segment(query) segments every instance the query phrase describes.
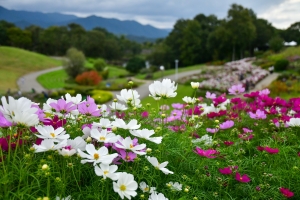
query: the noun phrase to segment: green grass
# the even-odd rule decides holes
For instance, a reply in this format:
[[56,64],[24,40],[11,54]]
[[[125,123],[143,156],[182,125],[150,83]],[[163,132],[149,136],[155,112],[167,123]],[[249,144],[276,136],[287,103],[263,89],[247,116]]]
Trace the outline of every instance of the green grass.
[[300,55],[300,46],[296,47],[288,47],[284,49],[284,50],[277,54],[275,54],[268,56],[268,60],[272,61],[276,61],[280,59],[285,59],[292,56],[299,55]]
[[[163,73],[160,71],[154,72],[153,74],[153,78],[152,78],[153,80],[161,78],[162,76],[166,76],[170,75],[175,74],[175,69],[167,69],[169,70],[165,70]],[[206,66],[203,64],[198,64],[200,65],[191,66],[182,68],[178,68],[178,73],[183,72],[195,70],[199,69],[201,67]],[[148,75],[146,74],[138,74],[134,77],[140,79],[146,79],[144,78]]]
[[66,70],[59,70],[51,72],[44,74],[43,74],[37,77],[37,81],[45,88],[50,89],[54,89],[63,88],[64,86],[65,80],[67,79],[67,75],[65,71]]
[[[169,100],[160,100],[159,103],[161,104],[165,104],[171,106],[171,104],[176,103],[184,103],[182,99],[183,97],[188,96],[193,96],[193,93],[194,91],[191,86],[183,85],[178,85],[177,92],[176,90],[177,94],[176,97],[168,99]],[[154,106],[156,106],[158,102],[151,97],[147,97],[143,99],[142,100],[142,104],[145,105],[148,103],[149,103]]]
[[17,83],[17,79],[25,74],[32,72],[50,68],[55,67],[62,65],[60,61],[55,60],[44,55],[24,50],[12,47],[1,46],[0,49],[0,93],[6,92],[9,88],[12,90],[17,90],[18,88]]
[[[50,72],[39,76],[37,79],[37,80],[44,88],[48,89],[52,89],[63,88],[65,85],[65,81],[68,77],[64,70],[62,69],[63,70],[58,70],[54,72]],[[127,84],[127,78],[116,78],[119,77],[121,75],[125,76],[129,74],[129,72],[124,69],[118,67],[112,66],[108,66],[109,74],[109,79],[113,79],[114,82],[122,83],[126,82]],[[85,65],[89,67],[90,65],[91,64],[87,65]],[[106,84],[106,81],[102,81],[105,82]],[[90,62],[85,62],[88,63]]]

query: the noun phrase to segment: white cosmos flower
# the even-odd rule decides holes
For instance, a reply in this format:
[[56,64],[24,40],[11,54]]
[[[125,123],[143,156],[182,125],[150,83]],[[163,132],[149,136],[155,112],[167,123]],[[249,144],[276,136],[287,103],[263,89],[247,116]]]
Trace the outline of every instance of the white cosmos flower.
[[124,89],[123,88],[120,92],[120,95],[116,95],[119,100],[125,102],[127,104],[131,104],[132,106],[132,102],[139,98],[140,96],[136,90],[128,89],[130,90]]
[[100,108],[101,108],[101,112],[100,112],[102,117],[106,117],[109,116],[109,111],[107,105],[103,104],[102,104]]
[[119,137],[120,136],[116,136],[114,133],[110,132],[110,133],[105,129],[101,130],[100,133],[98,129],[92,129],[91,132],[91,137],[95,139],[99,142],[110,143],[114,143],[118,141]]
[[118,118],[117,117],[113,123],[112,121],[112,125],[119,128],[127,129],[131,130],[140,128],[141,125],[139,124],[137,124],[137,120],[136,119],[132,119],[127,125],[124,120]]
[[92,144],[87,144],[86,147],[87,154],[78,149],[77,150],[79,154],[82,158],[87,158],[81,161],[82,164],[85,164],[87,162],[91,162],[95,165],[98,163],[110,164],[113,160],[113,159],[117,157],[118,155],[117,153],[111,154],[109,154],[108,149],[104,146],[102,147],[98,150],[96,150],[94,145]]
[[65,132],[63,127],[58,127],[58,128],[54,130],[53,126],[49,125],[44,126],[38,125],[39,126],[35,126],[40,135],[35,135],[38,137],[44,139],[51,139],[56,142],[60,142],[61,141],[69,138],[71,136],[68,134],[64,134],[67,132]]
[[163,81],[162,82],[158,81],[154,81],[154,83],[150,84],[149,87],[150,95],[148,95],[154,98],[154,99],[158,99],[162,98],[166,99],[169,98],[174,97],[178,94],[176,92],[177,86],[174,81],[172,83],[171,79],[163,79]]
[[39,119],[37,114],[36,113],[39,109],[31,106],[35,104],[30,100],[24,97],[22,97],[18,99],[17,100],[10,96],[8,98],[9,102],[7,102],[6,97],[3,96],[1,99],[2,103],[2,106],[0,106],[0,111],[7,120],[13,123],[14,123],[26,126],[33,126],[38,124],[39,123]]
[[126,137],[125,139],[120,138],[118,142],[115,143],[115,146],[118,148],[123,149],[130,150],[135,153],[141,155],[145,155],[146,153],[147,152],[141,150],[145,150],[146,146],[146,144],[134,145],[133,141],[130,137]]
[[128,173],[123,172],[119,174],[119,178],[117,182],[113,182],[113,187],[114,191],[118,193],[123,200],[124,198],[124,196],[129,199],[131,199],[131,197],[135,197],[137,194],[136,189],[138,188],[138,184],[137,183],[134,179],[134,177],[132,174],[128,174]]
[[46,103],[43,104],[43,111],[46,113],[52,114],[56,113],[55,109],[54,109],[49,105],[52,103],[57,103],[57,100],[49,98],[48,98],[46,102]]
[[134,136],[148,140],[157,144],[160,144],[162,140],[162,137],[155,137],[149,138],[154,134],[155,134],[154,130],[143,129],[141,130],[130,130],[130,133]]
[[87,125],[86,127],[84,127],[82,131],[84,135],[83,134],[82,138],[85,139],[91,136],[91,132],[90,134],[91,130]]
[[104,129],[111,128],[112,126],[112,125],[109,119],[105,118],[100,118],[100,122],[99,123],[93,122],[92,124],[92,128],[96,128],[94,127]]
[[100,164],[100,167],[96,165],[94,169],[97,176],[102,176],[105,180],[106,178],[107,177],[113,180],[118,180],[119,176],[119,175],[118,171],[116,174],[116,172],[118,168],[118,167],[119,166],[115,165],[102,164],[104,163]]
[[34,144],[33,147],[35,149],[35,153],[41,152],[45,152],[51,150],[57,150],[61,148],[66,146],[67,144],[67,140],[64,140],[57,144],[51,139],[44,139],[41,143],[40,145]]
[[289,126],[294,127],[300,127],[300,118],[290,118],[290,119],[287,123]]
[[127,110],[127,107],[125,105],[115,102],[114,102],[110,105],[109,105],[111,109],[111,110],[116,111],[123,111]]
[[180,191],[182,190],[182,184],[181,184],[177,182],[173,183],[174,182],[170,182],[166,184],[167,186],[171,188],[171,190]]
[[169,161],[162,162],[164,163],[159,163],[156,157],[152,157],[146,156],[146,159],[157,169],[162,171],[163,173],[168,174],[173,174],[173,172],[164,167],[167,166],[168,162]]
[[167,200],[169,199],[165,197],[162,193],[158,193],[158,194],[155,192],[150,195],[148,200]]
[[[65,96],[65,99],[67,103],[70,102],[71,102],[76,105],[80,104],[82,101],[82,96],[81,94],[77,94],[76,97],[72,97],[68,92]],[[64,99],[63,95],[61,98]]]
[[196,98],[193,97],[193,98],[185,96],[182,100],[188,104],[195,104],[196,102]]
[[156,187],[150,187],[144,182],[140,182],[139,187],[143,192],[144,193],[149,192],[147,193],[152,193],[156,191]]
[[194,89],[198,89],[200,85],[200,83],[198,82],[191,82],[191,87]]
[[72,139],[68,139],[67,142],[66,146],[61,149],[58,150],[59,154],[63,155],[64,156],[70,156],[74,155],[77,151],[77,149],[79,149],[83,151],[84,149],[85,151],[86,145],[87,143],[85,142],[83,138],[78,136],[79,137],[76,137],[73,141]]
[[61,198],[57,196],[56,195],[56,199],[54,200],[72,200],[72,197],[70,195],[64,198]]
[[209,107],[206,103],[202,104],[199,104],[199,106],[201,106],[203,110],[203,113],[202,111],[201,116],[208,114],[212,112],[218,112],[214,105],[212,103]]

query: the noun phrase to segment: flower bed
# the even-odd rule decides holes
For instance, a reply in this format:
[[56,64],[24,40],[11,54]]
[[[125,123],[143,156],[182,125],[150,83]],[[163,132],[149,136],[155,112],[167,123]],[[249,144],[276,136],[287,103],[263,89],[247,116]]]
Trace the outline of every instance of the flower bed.
[[[97,105],[93,99],[89,97],[84,101],[79,94],[72,98],[69,94],[58,100],[48,99],[44,105],[38,105],[25,98],[1,98],[0,117],[1,136],[0,141],[0,199],[151,199],[271,199],[300,198],[300,190],[298,186],[300,182],[299,165],[300,97],[286,101],[278,97],[274,98],[269,97],[269,90],[265,90],[244,94],[245,100],[238,98],[227,99],[226,94],[218,96],[210,92],[204,97],[187,97],[170,108],[162,103],[177,95],[175,83],[168,79],[161,81],[156,81],[149,86],[150,95],[158,101],[158,106],[141,105],[138,92],[131,89],[122,90],[112,105]],[[228,89],[231,95],[240,95],[245,89],[240,85]],[[192,88],[196,91],[200,83],[191,83]],[[205,98],[208,103],[201,102]]]

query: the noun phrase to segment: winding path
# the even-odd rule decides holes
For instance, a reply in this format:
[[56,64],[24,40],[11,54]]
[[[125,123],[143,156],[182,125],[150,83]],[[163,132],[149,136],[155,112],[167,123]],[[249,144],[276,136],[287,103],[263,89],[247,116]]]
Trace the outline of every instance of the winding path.
[[[63,67],[61,66],[59,67],[53,68],[35,72],[27,74],[19,78],[17,82],[20,90],[23,92],[31,92],[33,87],[37,93],[42,93],[40,92],[48,90],[44,88],[37,82],[36,78],[42,74],[62,69]],[[257,84],[255,86],[251,91],[255,91],[260,90],[268,86],[272,81],[276,80],[279,74],[278,73],[274,73],[270,75],[269,75],[262,80]],[[144,84],[134,89],[140,94],[140,98],[142,99],[148,96],[149,96],[149,85],[154,81],[150,80],[146,80]],[[203,69],[212,67],[216,68],[213,66],[206,66],[204,67],[199,67],[199,69],[185,72],[178,73],[178,79],[179,79],[196,74],[200,73]],[[172,75],[164,76],[164,78],[168,78],[174,81],[176,80],[176,78],[175,73]],[[119,91],[113,91],[114,97],[116,97],[116,94],[119,94]],[[110,103],[112,102],[107,102]]]

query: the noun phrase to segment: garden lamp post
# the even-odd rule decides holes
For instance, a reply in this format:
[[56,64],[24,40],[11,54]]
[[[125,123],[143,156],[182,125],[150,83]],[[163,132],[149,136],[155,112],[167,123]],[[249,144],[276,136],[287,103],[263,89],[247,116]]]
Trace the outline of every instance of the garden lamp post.
[[165,68],[163,67],[165,66],[160,66],[160,69],[162,73],[161,78],[162,81],[163,79],[163,72]]
[[179,60],[176,59],[175,62],[175,80],[178,81],[178,64]]

